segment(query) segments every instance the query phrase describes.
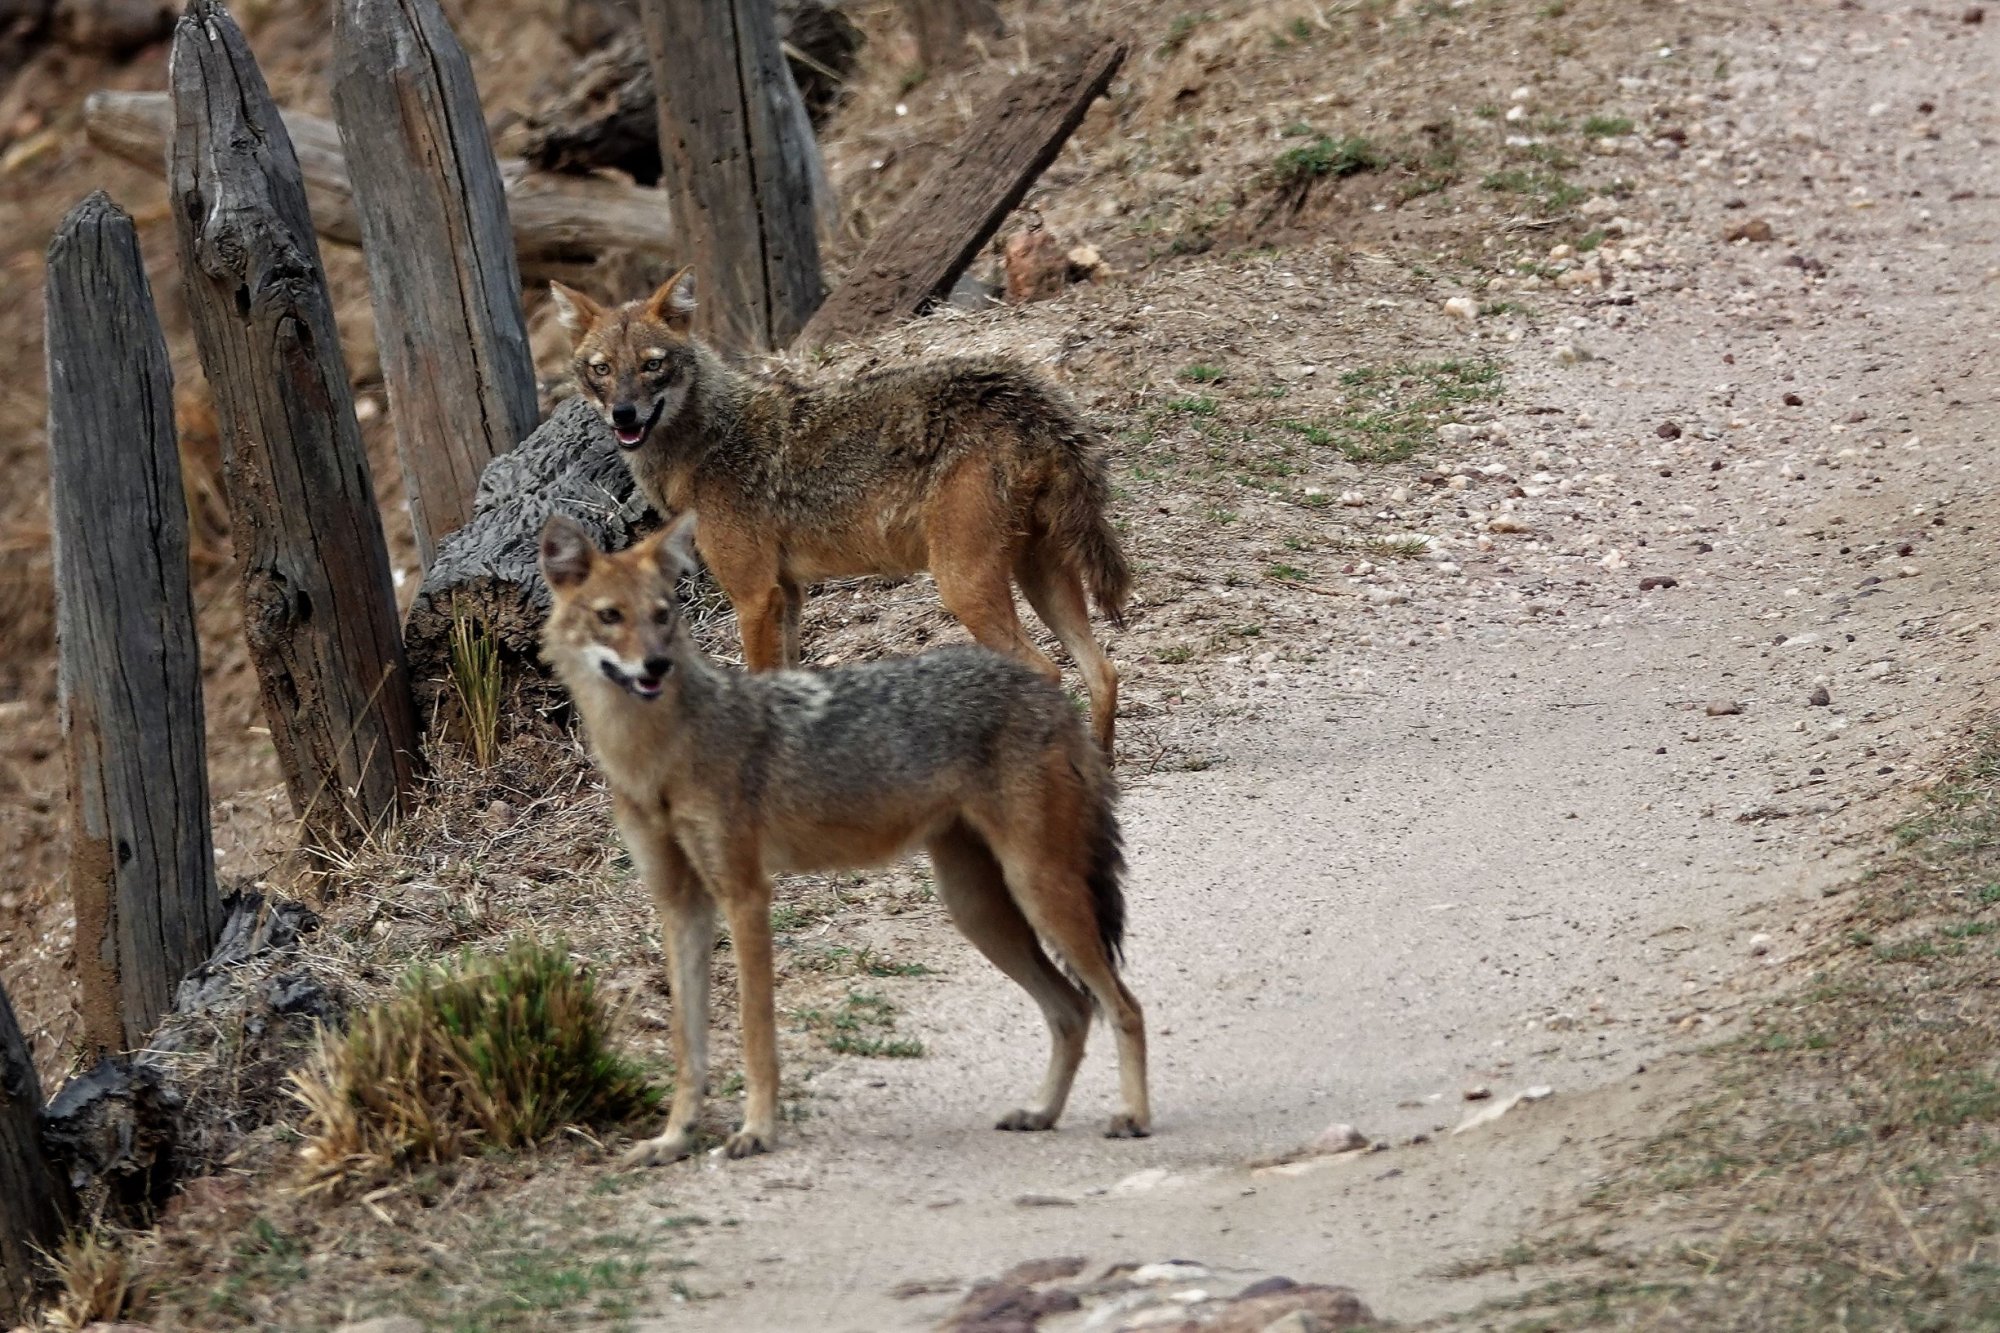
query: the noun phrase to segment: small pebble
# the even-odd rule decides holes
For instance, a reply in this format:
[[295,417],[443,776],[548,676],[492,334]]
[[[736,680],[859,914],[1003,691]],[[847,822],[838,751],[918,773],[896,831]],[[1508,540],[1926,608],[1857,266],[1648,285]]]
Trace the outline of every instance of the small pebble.
[[1485,1085],[1477,1085],[1467,1088],[1462,1092],[1463,1099],[1469,1102],[1486,1100],[1492,1097],[1491,1089]]
[[1751,937],[1750,944],[1750,951],[1753,955],[1760,956],[1770,953],[1771,937],[1767,934],[1759,933]]
[[1740,702],[1732,700],[1715,700],[1708,703],[1705,710],[1707,716],[1714,717],[1737,715],[1743,713],[1743,706]]
[[1823,707],[1830,706],[1831,702],[1830,692],[1826,686],[1822,684],[1815,687],[1809,697],[1808,701],[1810,706]]
[[1655,433],[1659,438],[1668,440],[1680,438],[1683,433],[1683,429],[1676,421],[1668,420],[1656,427]]

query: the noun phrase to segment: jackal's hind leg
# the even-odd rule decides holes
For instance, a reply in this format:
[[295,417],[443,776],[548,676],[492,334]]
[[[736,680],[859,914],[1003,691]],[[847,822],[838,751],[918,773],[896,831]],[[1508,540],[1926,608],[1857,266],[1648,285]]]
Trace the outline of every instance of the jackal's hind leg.
[[939,895],[961,932],[1001,971],[1027,991],[1041,1009],[1050,1031],[1051,1055],[1043,1083],[1034,1103],[1004,1115],[995,1126],[1002,1130],[1044,1130],[1053,1128],[1065,1105],[1084,1052],[1090,1014],[1085,996],[1055,967],[1041,947],[1031,926],[1010,897],[998,864],[978,834],[958,824],[929,842]]

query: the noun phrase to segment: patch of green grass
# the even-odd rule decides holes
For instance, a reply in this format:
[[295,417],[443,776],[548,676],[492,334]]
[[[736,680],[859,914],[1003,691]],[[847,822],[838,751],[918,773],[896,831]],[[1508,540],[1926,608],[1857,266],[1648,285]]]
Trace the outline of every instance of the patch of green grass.
[[1490,191],[1517,195],[1531,200],[1544,215],[1563,212],[1584,198],[1588,192],[1570,183],[1555,171],[1544,168],[1509,168],[1490,173],[1481,180],[1482,187]]
[[1216,398],[1205,396],[1184,396],[1168,400],[1164,406],[1167,411],[1199,417],[1214,417],[1219,410],[1220,404]]
[[1161,649],[1157,654],[1158,659],[1162,664],[1175,665],[1185,664],[1194,658],[1194,648],[1185,644],[1177,644]]
[[1267,184],[1281,193],[1301,198],[1314,182],[1324,179],[1338,179],[1368,171],[1378,170],[1390,163],[1391,157],[1366,139],[1359,136],[1332,137],[1321,135],[1308,144],[1286,150],[1278,155],[1265,174]]
[[1460,405],[1497,398],[1501,390],[1499,366],[1489,361],[1441,360],[1356,368],[1340,376],[1349,401],[1340,417],[1318,422],[1285,419],[1272,423],[1316,445],[1333,445],[1352,463],[1399,462],[1430,442],[1438,425],[1456,419]]
[[1473,114],[1480,119],[1491,120],[1499,119],[1502,114],[1502,110],[1497,104],[1489,103],[1482,103],[1474,107]]
[[885,996],[869,992],[851,991],[840,1005],[831,1011],[812,1009],[799,1011],[795,1017],[805,1029],[819,1036],[826,1049],[834,1053],[880,1058],[919,1058],[925,1053],[922,1043],[914,1039],[893,1036],[896,1008]]
[[1182,368],[1178,373],[1179,378],[1190,382],[1207,384],[1222,381],[1226,376],[1226,372],[1221,368],[1203,364],[1194,364]]
[[1580,253],[1588,253],[1594,251],[1600,247],[1606,238],[1605,233],[1600,229],[1591,229],[1578,238],[1574,245],[1575,249]]
[[1608,115],[1598,114],[1586,118],[1583,127],[1583,134],[1595,138],[1610,138],[1621,137],[1631,134],[1634,128],[1634,122],[1628,117],[1621,115]]
[[1282,563],[1274,563],[1267,568],[1266,573],[1269,578],[1280,581],[1291,582],[1306,582],[1309,577],[1306,571],[1294,566]]

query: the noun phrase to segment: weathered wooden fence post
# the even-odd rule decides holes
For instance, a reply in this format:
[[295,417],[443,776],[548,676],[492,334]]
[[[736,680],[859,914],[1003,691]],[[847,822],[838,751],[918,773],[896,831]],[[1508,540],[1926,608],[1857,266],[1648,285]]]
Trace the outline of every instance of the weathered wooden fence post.
[[763,351],[787,346],[824,297],[814,217],[815,144],[782,52],[771,0],[641,0],[640,9],[658,89],[663,176],[676,222],[686,239],[685,258],[695,265],[701,292],[697,318],[707,335],[738,351]]
[[46,1159],[39,1141],[38,1120],[42,1105],[41,1089],[30,1052],[5,991],[0,986],[0,1325],[26,1324],[33,1313],[35,1291],[47,1270],[37,1251],[53,1252],[73,1203],[65,1176]]
[[427,568],[439,540],[469,520],[480,471],[491,458],[511,448],[537,425],[537,396],[507,202],[468,60],[435,0],[341,0],[336,11],[333,100],[360,220],[382,363],[421,555]]
[[97,1049],[135,1047],[171,1004],[182,975],[209,955],[224,921],[211,840],[199,650],[188,580],[187,520],[174,427],[171,371],[131,219],[100,191],[76,206],[48,247],[46,325],[53,550],[57,592],[59,690],[71,785],[70,884],[76,907],[76,953],[85,1041]]
[[964,63],[968,55],[967,37],[975,34],[991,40],[1002,36],[1005,29],[993,0],[902,0],[902,7],[915,37],[920,60],[926,73],[941,73]]
[[216,0],[194,0],[175,32],[169,72],[176,114],[168,167],[185,287],[224,442],[225,481],[243,584],[246,632],[294,809],[316,841],[346,843],[391,821],[410,786],[419,745],[385,543],[297,158],[264,82],[235,23]]

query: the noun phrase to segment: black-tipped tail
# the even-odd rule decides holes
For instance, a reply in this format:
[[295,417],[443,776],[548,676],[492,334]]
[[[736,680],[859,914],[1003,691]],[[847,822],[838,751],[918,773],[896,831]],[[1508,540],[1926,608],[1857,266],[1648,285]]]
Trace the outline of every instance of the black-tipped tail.
[[1122,887],[1125,866],[1120,829],[1108,791],[1099,796],[1095,825],[1090,836],[1087,882],[1091,896],[1101,942],[1114,967],[1122,965],[1122,950],[1125,927],[1125,902]]

